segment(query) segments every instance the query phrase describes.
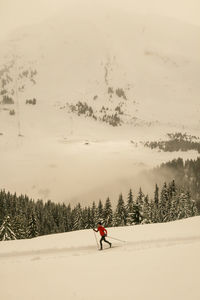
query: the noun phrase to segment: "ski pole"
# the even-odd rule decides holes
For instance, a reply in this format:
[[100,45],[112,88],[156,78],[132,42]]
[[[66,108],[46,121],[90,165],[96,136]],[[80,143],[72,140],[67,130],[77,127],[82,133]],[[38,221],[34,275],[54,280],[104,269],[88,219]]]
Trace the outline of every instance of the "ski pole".
[[99,250],[99,246],[96,235],[94,231],[95,230],[93,230],[96,242],[97,246],[98,251]]
[[127,242],[116,238],[114,238],[110,236],[107,236],[110,238],[114,240],[120,241],[121,242],[125,242],[123,243]]

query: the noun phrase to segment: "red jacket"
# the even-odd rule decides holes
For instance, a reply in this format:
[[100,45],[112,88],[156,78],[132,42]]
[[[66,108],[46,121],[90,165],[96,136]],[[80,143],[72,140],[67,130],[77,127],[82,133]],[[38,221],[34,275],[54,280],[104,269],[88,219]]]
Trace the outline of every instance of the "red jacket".
[[107,234],[107,230],[101,225],[99,225],[97,229],[99,231],[101,236],[105,236],[103,235]]

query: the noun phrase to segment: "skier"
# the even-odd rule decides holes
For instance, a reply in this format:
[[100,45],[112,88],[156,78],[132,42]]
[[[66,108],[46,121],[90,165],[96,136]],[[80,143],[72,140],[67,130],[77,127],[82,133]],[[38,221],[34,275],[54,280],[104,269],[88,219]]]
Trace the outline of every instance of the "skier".
[[107,230],[102,226],[101,222],[98,222],[98,226],[96,231],[96,229],[92,229],[96,232],[97,232],[99,231],[101,236],[100,243],[100,250],[103,250],[102,244],[102,240],[103,241],[109,244],[111,249],[112,243],[110,243],[110,242],[106,240],[107,232]]

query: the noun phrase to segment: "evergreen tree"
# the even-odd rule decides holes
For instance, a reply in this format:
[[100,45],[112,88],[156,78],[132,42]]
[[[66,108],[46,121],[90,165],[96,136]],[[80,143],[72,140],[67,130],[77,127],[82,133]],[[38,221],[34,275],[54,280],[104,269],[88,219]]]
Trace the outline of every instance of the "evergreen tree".
[[16,236],[13,230],[11,224],[9,215],[8,217],[7,215],[4,219],[3,223],[0,228],[0,239],[1,241],[10,240],[15,240],[16,238]]
[[135,204],[134,202],[133,211],[132,220],[132,224],[136,225],[140,224],[142,219],[141,216],[140,211],[140,207],[137,201],[137,199]]
[[66,207],[64,215],[65,231],[67,232],[72,230],[73,228],[73,224],[72,213],[71,206],[70,204]]
[[142,222],[143,224],[147,224],[151,223],[152,218],[151,213],[151,207],[149,202],[149,198],[147,194],[144,199],[143,210],[142,215],[143,213],[143,218]]
[[94,228],[96,227],[98,221],[97,218],[98,220],[97,214],[97,210],[95,202],[93,202],[91,210],[91,221],[92,219],[91,223],[91,227]]
[[73,211],[73,230],[79,230],[84,228],[83,225],[82,215],[82,211],[80,203],[78,203],[78,204]]
[[13,228],[17,239],[23,239],[27,238],[28,234],[27,233],[27,223],[25,217],[22,212],[20,213],[19,214],[15,216],[13,223]]
[[157,183],[155,187],[154,198],[154,202],[157,209],[158,209],[159,205],[159,189]]
[[82,209],[81,217],[80,222],[79,229],[76,230],[85,229],[89,228],[88,219],[88,208],[86,207]]
[[37,237],[39,235],[38,230],[38,225],[35,213],[32,213],[29,224],[28,229],[28,237],[31,238]]
[[[42,230],[43,234],[47,234],[56,233],[58,232],[58,229],[54,219],[53,212],[54,206],[55,204],[50,201],[47,201],[44,206],[43,217],[43,221],[41,225],[42,225]],[[33,218],[32,217],[32,214],[31,212],[29,219]]]
[[159,211],[160,218],[159,218],[160,220],[158,221],[162,222],[166,222],[167,220],[168,215],[169,211],[169,194],[168,190],[167,185],[168,184],[164,183],[163,187],[162,187],[160,200]]
[[93,224],[92,213],[90,206],[89,208],[88,206],[87,211],[86,226],[86,228],[91,229],[89,228],[93,228]]
[[173,221],[177,219],[178,219],[178,203],[177,196],[174,195],[171,200],[171,206],[170,208],[168,221]]
[[105,204],[103,212],[104,224],[107,227],[111,227],[112,225],[113,218],[113,214],[111,202],[109,198],[110,197],[108,197]]
[[187,218],[193,216],[193,212],[191,198],[190,193],[188,192],[185,193],[182,191],[179,196],[178,218],[178,219]]
[[196,216],[199,215],[197,205],[195,201],[193,200],[191,200],[192,212],[192,216]]
[[169,197],[170,199],[176,195],[177,189],[175,182],[175,180],[173,180],[169,185],[168,191]]
[[193,216],[192,208],[192,204],[190,192],[188,190],[185,195],[185,203],[184,210],[185,218],[187,218]]
[[103,205],[101,200],[100,199],[98,204],[97,211],[97,216],[98,222],[103,222]]
[[143,207],[145,195],[143,193],[141,187],[140,187],[137,198],[137,202],[140,207],[142,208]]
[[63,215],[63,210],[61,205],[59,204],[52,206],[52,212],[54,221],[56,225],[56,230],[57,228],[56,232],[63,232],[65,231],[65,227]]
[[125,226],[127,223],[127,214],[123,198],[122,194],[120,194],[118,202],[115,213],[114,220],[114,225],[117,226]]
[[160,218],[159,209],[160,209],[159,196],[159,188],[157,184],[155,186],[154,197],[154,201],[150,203],[151,211],[151,220],[154,224],[155,223],[159,222]]
[[135,224],[135,220],[134,216],[135,208],[133,198],[132,190],[130,189],[128,194],[128,198],[126,207],[127,213],[127,225],[130,225]]
[[136,223],[134,224],[138,224],[142,222],[143,218],[143,212],[144,200],[145,196],[142,191],[141,187],[140,187],[137,198],[136,197],[135,211],[134,216]]

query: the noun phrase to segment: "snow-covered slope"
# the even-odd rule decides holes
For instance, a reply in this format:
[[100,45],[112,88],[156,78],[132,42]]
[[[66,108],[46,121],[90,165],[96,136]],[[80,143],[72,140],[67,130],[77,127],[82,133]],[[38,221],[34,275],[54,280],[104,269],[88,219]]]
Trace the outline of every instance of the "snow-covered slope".
[[[159,154],[139,148],[135,149],[129,140],[137,141],[159,137],[170,131],[186,130],[195,134],[199,131],[199,100],[200,88],[198,80],[200,76],[200,28],[174,19],[152,15],[140,15],[124,7],[108,5],[105,1],[93,4],[91,0],[84,2],[78,1],[74,4],[70,3],[63,12],[38,24],[19,29],[1,43],[0,52],[0,102],[6,94],[13,98],[14,104],[0,104],[0,160],[2,171],[0,175],[1,187],[20,193],[26,193],[35,198],[40,197],[57,201],[91,201],[111,195],[115,190],[115,196],[122,191],[127,191],[140,164],[147,167],[184,154]],[[35,97],[36,105],[26,104],[26,100],[33,100]],[[183,156],[194,157],[198,154],[188,153]],[[8,114],[14,109],[15,115]],[[18,133],[24,136],[18,137]]]
[[[21,68],[37,70],[34,87],[25,87],[19,98],[23,104],[28,97],[36,97],[40,103],[52,104],[67,111],[66,104],[75,104],[79,101],[85,102],[92,107],[95,117],[103,119],[102,107],[108,108],[107,114],[117,113],[115,109],[119,106],[124,114],[119,116],[123,122],[135,122],[135,118],[141,118],[145,121],[175,122],[175,123],[199,125],[199,87],[198,80],[200,73],[200,28],[171,19],[148,15],[129,14],[117,9],[107,9],[103,6],[98,12],[93,5],[89,12],[87,6],[80,11],[72,5],[65,12],[40,24],[28,27],[16,32],[1,46],[1,61],[3,65],[14,57],[18,73]],[[13,80],[16,73],[12,74],[12,67],[9,72]],[[18,78],[23,82],[24,78]],[[181,117],[184,112],[184,119]]]
[[87,230],[41,237],[30,240],[25,240],[1,242],[0,247],[0,256],[1,266],[0,270],[1,282],[1,298],[6,300],[41,299],[71,299],[83,299],[87,300],[94,299],[133,299],[144,300],[149,299],[162,300],[195,300],[199,299],[199,287],[200,265],[199,261],[200,241],[200,217],[193,218],[164,224],[144,225],[108,229],[108,235],[115,238],[124,240],[124,243],[113,239],[113,248],[101,252],[97,250],[94,234],[92,230]]

